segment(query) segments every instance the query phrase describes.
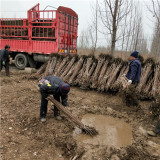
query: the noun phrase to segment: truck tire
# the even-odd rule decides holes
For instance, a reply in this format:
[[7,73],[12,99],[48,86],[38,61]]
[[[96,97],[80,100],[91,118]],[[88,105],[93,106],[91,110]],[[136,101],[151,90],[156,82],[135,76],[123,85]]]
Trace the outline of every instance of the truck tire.
[[28,59],[26,55],[22,54],[17,54],[15,57],[15,65],[18,69],[22,70],[26,68],[24,67],[27,67],[28,63]]

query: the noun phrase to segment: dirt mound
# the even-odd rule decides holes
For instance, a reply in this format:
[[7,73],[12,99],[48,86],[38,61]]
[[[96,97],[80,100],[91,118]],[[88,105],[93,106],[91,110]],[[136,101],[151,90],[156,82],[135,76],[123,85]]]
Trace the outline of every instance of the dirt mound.
[[154,119],[158,119],[160,115],[160,99],[158,96],[155,101],[151,104],[149,109],[150,109],[151,118]]
[[63,152],[62,156],[63,155],[64,156],[71,157],[75,155],[76,153],[77,145],[75,141],[74,142],[73,138],[70,137],[72,136],[67,136],[63,137],[56,137],[55,140],[55,145],[56,147],[60,147],[60,148]]
[[151,156],[149,152],[148,154],[148,151],[144,150],[144,147],[143,149],[139,147],[138,148],[131,146],[129,148],[128,146],[126,150],[127,154],[127,155],[121,158],[121,160],[143,160],[141,159],[148,160],[157,160],[157,157],[155,156]]
[[60,137],[62,136],[55,137],[55,146],[59,148],[63,151],[62,156],[69,158],[70,157],[76,157],[76,159],[79,158],[81,158],[82,154],[83,156],[84,150],[82,148],[78,148],[77,145],[76,141],[69,135],[68,136]]

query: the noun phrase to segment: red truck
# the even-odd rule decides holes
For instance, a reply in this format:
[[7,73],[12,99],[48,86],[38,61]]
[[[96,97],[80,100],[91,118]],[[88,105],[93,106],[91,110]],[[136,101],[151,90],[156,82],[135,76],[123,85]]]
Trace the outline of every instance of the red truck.
[[51,54],[55,53],[60,54],[77,54],[77,42],[78,20],[78,16],[76,12],[69,8],[64,7],[60,6],[57,10],[39,10],[39,3],[32,8],[28,11],[26,19],[8,18],[0,18],[0,49],[3,49],[6,44],[11,46],[10,50],[12,59],[15,60],[15,64],[18,69],[23,69],[27,66],[33,67],[37,64],[46,62]]

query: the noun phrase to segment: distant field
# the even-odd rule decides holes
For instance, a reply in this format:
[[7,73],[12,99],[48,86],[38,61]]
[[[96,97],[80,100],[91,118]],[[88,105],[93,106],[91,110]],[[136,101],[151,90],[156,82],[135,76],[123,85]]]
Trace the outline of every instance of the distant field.
[[[127,52],[117,51],[116,50],[115,55],[114,57],[118,58],[122,58],[124,60],[128,60],[129,56],[130,56],[130,52]],[[86,50],[78,49],[78,54],[81,55],[88,55],[92,54],[92,50],[88,50],[84,49]],[[156,62],[158,58],[154,56],[153,56],[150,54],[140,54],[145,58],[143,59],[152,58],[153,58]],[[110,52],[104,51],[96,51],[94,55],[97,57],[99,56],[97,55],[104,54],[110,54]]]

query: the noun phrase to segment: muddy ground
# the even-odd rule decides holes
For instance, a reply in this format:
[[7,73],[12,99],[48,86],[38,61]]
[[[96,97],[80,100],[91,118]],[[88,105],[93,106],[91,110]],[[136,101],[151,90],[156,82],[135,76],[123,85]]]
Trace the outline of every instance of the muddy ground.
[[123,120],[131,126],[133,135],[132,144],[128,146],[119,148],[115,146],[112,146],[112,140],[108,146],[108,144],[104,145],[99,145],[85,144],[76,141],[73,137],[73,132],[74,128],[72,122],[68,121],[66,116],[62,115],[62,121],[54,120],[50,102],[48,109],[47,122],[43,125],[39,119],[40,94],[36,87],[37,81],[35,80],[27,80],[22,78],[24,74],[22,71],[12,71],[12,77],[9,78],[4,76],[4,72],[2,72],[1,78],[1,147],[0,145],[2,159],[5,160],[69,160],[73,159],[74,160],[78,159],[83,160],[156,160],[160,160],[160,137],[151,138],[146,135],[146,129],[153,129],[156,122],[151,120],[150,118],[148,109],[151,101],[141,101],[142,110],[137,111],[133,108],[129,108],[124,105],[121,99],[118,95],[113,95],[105,93],[99,93],[95,91],[83,90],[72,86],[69,96],[69,104],[68,109],[76,116],[80,119],[86,114],[106,115],[118,118]]

